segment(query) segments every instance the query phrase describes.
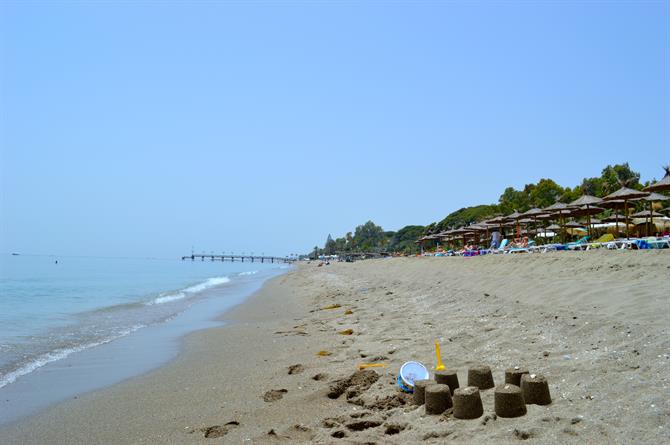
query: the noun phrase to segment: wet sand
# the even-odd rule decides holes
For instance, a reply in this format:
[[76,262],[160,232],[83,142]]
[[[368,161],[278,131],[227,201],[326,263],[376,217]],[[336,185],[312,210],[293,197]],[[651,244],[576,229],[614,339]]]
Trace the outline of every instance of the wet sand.
[[[272,280],[245,303],[223,315],[229,325],[188,335],[179,358],[163,368],[104,390],[90,393],[0,430],[0,443],[21,444],[254,443],[443,443],[517,443],[520,439],[538,443],[660,443],[669,441],[670,327],[670,256],[667,251],[616,252],[592,251],[489,256],[478,258],[408,258],[331,264],[322,268],[310,263]],[[517,365],[547,376],[553,403],[547,406],[529,405],[526,416],[507,420],[493,415],[493,390],[481,391],[485,415],[475,420],[455,420],[451,414],[426,415],[423,407],[417,407],[394,385],[398,369],[407,360],[419,360],[431,368],[435,365],[433,341],[441,341],[444,365],[457,371],[462,387],[466,383],[468,366],[481,363],[491,366],[496,385],[503,382],[504,368]],[[389,365],[350,378],[360,363],[382,363]],[[351,336],[337,333],[351,328]]]

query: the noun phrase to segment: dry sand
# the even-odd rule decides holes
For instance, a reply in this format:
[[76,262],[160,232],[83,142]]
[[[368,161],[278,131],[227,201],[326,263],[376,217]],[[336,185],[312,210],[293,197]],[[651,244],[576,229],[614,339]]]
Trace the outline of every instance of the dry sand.
[[[251,299],[223,316],[232,323],[222,328],[195,333],[186,338],[184,351],[176,361],[147,375],[75,399],[0,431],[0,442],[7,444],[76,444],[151,443],[180,444],[257,443],[516,443],[521,440],[550,444],[670,443],[670,334],[670,254],[666,251],[592,251],[489,256],[478,258],[408,258],[331,264],[322,268],[310,263],[271,281]],[[395,380],[400,364],[413,359],[434,367],[433,341],[440,340],[445,366],[458,370],[461,386],[465,385],[468,366],[481,363],[491,366],[496,384],[503,382],[504,369],[517,364],[548,377],[553,403],[547,406],[529,405],[527,415],[513,420],[493,417],[493,390],[483,390],[484,416],[475,420],[457,420],[450,415],[430,416],[396,388]],[[373,362],[389,365],[349,379],[358,364]],[[340,305],[337,309],[319,310],[328,305]],[[351,328],[353,335],[337,334]],[[317,356],[320,349],[333,355]]]

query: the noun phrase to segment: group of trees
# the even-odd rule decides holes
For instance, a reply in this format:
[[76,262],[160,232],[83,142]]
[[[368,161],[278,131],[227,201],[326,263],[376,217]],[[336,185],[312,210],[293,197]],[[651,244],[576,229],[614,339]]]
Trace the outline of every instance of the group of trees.
[[396,232],[392,231],[384,231],[383,227],[376,225],[373,221],[369,221],[356,227],[353,233],[349,231],[344,237],[333,239],[330,233],[323,248],[314,247],[314,253],[321,255],[345,254],[348,252],[394,252],[410,254],[417,251],[417,247],[415,241],[425,233],[425,227],[418,225],[412,225],[404,227]]
[[364,224],[357,226],[354,232],[349,232],[343,237],[335,239],[329,234],[323,249],[314,248],[318,253],[329,255],[347,252],[376,252],[385,251],[396,232],[385,232],[382,227],[375,224],[370,220]]
[[439,222],[434,222],[426,226],[414,225],[406,226],[396,232],[388,231],[370,221],[356,227],[354,233],[349,232],[344,237],[333,239],[329,234],[324,248],[315,247],[316,252],[322,254],[330,254],[352,252],[378,252],[383,251],[410,254],[417,252],[418,248],[415,242],[420,236],[481,221],[499,215],[506,215],[515,211],[523,212],[535,207],[540,208],[546,207],[558,202],[569,203],[584,194],[602,197],[615,191],[623,185],[635,189],[641,189],[652,182],[640,183],[640,173],[633,171],[628,163],[606,166],[599,177],[584,178],[580,184],[574,187],[563,187],[550,179],[541,179],[536,183],[526,184],[521,191],[511,187],[506,188],[500,196],[497,204],[488,204],[462,208],[451,213]]

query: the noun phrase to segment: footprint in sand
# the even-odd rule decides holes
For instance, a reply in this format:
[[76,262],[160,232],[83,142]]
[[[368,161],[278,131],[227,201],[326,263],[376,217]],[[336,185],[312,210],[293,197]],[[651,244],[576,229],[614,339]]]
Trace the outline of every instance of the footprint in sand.
[[264,394],[263,399],[266,402],[273,402],[282,399],[283,395],[289,391],[285,389],[273,390],[275,389],[268,391]]
[[289,366],[288,370],[288,374],[291,375],[298,374],[304,371],[305,367],[301,364],[296,364],[294,365]]
[[204,433],[204,438],[219,438],[225,436],[232,429],[239,426],[239,422],[235,421],[231,421],[223,425],[217,425],[206,427],[200,430]]

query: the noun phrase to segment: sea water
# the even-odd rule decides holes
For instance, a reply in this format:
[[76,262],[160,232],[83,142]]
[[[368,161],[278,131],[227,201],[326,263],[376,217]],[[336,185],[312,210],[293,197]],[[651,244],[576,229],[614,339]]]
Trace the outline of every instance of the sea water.
[[[282,272],[288,266],[256,262],[184,261],[178,259],[63,257],[2,254],[0,258],[0,393],[12,395],[25,400],[30,388],[53,386],[53,375],[58,377],[59,384],[70,387],[55,398],[68,396],[82,389],[92,389],[147,370],[172,354],[157,343],[205,326],[204,320],[216,318],[219,312],[242,301],[245,296],[259,288],[263,281]],[[77,363],[79,369],[87,361],[105,364],[105,369],[119,367],[128,351],[145,343],[145,351],[138,357],[127,356],[122,369],[112,373],[105,372],[82,376],[90,383],[85,388],[80,385],[76,370],[64,371],[57,365]],[[48,401],[43,399],[32,404],[34,408]],[[41,373],[52,377],[40,380],[37,375]],[[15,411],[14,407],[6,407],[8,411]],[[149,362],[152,354],[159,355]]]

